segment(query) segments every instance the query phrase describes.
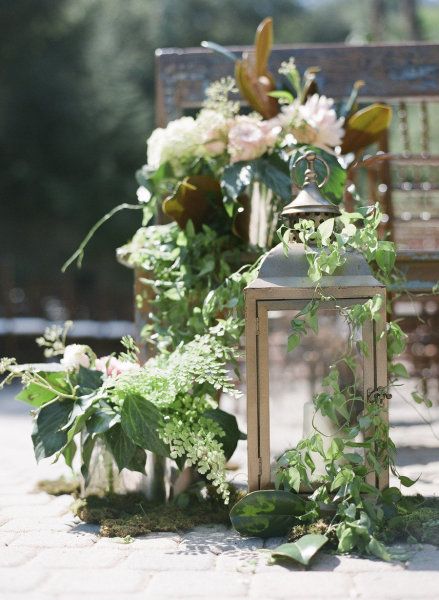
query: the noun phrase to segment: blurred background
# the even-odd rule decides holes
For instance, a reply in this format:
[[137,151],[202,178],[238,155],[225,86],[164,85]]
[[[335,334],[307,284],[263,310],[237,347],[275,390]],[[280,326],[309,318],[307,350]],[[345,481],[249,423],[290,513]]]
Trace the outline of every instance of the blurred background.
[[134,172],[146,159],[146,140],[154,126],[154,50],[159,47],[198,46],[203,39],[231,45],[252,43],[256,26],[268,14],[274,17],[276,43],[302,43],[402,41],[407,40],[439,41],[439,0],[245,0],[37,0],[0,0],[0,143],[2,159],[0,163],[0,355],[15,355],[21,361],[40,360],[40,350],[29,341],[42,331],[47,321],[71,319],[82,322],[85,330],[101,341],[93,342],[98,352],[117,350],[116,339],[128,331],[132,313],[132,273],[115,262],[115,248],[126,242],[141,223],[139,213],[120,213],[99,232],[88,249],[82,270],[71,268],[65,275],[60,272],[61,265],[74,251],[89,228],[104,214],[121,202],[136,202]]

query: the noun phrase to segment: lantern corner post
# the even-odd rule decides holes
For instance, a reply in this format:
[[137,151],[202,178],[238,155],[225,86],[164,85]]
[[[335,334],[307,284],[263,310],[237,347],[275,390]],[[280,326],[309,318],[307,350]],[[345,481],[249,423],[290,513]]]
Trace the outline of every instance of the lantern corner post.
[[383,300],[379,318],[374,324],[375,328],[376,358],[376,388],[384,391],[381,395],[380,405],[381,409],[380,416],[384,426],[382,435],[384,439],[381,440],[383,450],[379,458],[381,468],[381,472],[378,478],[378,486],[380,490],[386,489],[389,485],[389,459],[387,450],[389,433],[389,408],[388,377],[387,350],[387,319],[386,292],[385,288],[381,291]]
[[257,365],[258,361],[257,350],[257,301],[250,289],[245,289],[245,324],[246,382],[247,404],[247,436],[248,492],[260,489],[260,473],[259,440],[258,387],[258,376]]

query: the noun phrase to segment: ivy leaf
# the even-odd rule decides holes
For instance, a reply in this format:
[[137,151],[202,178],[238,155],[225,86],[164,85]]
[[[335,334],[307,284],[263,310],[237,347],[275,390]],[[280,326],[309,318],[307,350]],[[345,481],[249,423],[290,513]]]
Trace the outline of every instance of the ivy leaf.
[[218,438],[218,441],[222,444],[225,456],[227,461],[232,456],[237,446],[239,440],[246,440],[246,435],[240,431],[235,416],[218,408],[207,410],[204,414],[205,417],[214,421],[222,428],[226,436]]
[[289,352],[295,349],[300,343],[301,338],[299,334],[294,333],[294,334],[289,335],[287,345],[287,351]]
[[379,241],[378,244],[378,248],[375,255],[375,258],[378,265],[385,273],[389,273],[394,267],[396,258],[395,247],[394,243],[389,241]]
[[276,548],[272,553],[272,557],[275,559],[287,559],[292,560],[306,566],[308,566],[311,560],[316,554],[328,541],[328,537],[321,534],[308,534],[303,536],[295,542],[283,544]]
[[123,405],[121,413],[121,425],[124,431],[134,444],[140,447],[162,456],[169,456],[169,449],[159,436],[158,431],[162,429],[164,424],[163,416],[156,406],[141,395],[132,393],[126,396]]
[[333,217],[322,222],[318,227],[318,231],[320,234],[322,241],[322,245],[326,245],[330,238],[333,232],[334,226],[335,221]]
[[125,433],[120,424],[115,424],[105,435],[105,440],[115,460],[120,472],[124,468],[144,473],[146,461],[146,454],[144,450],[135,445]]
[[406,476],[400,475],[399,478],[401,484],[405,487],[411,487],[418,481],[420,476],[415,480],[413,480],[410,478]]
[[391,365],[390,369],[393,375],[404,378],[409,378],[409,375],[407,370],[405,366],[401,363],[396,363],[392,365]]
[[290,492],[278,490],[261,490],[250,493],[233,506],[230,512],[230,517],[233,527],[243,536],[273,537],[285,535],[289,530],[306,511],[306,503],[301,497]]
[[37,461],[52,456],[63,448],[67,442],[67,432],[60,429],[68,422],[74,403],[70,399],[53,403],[41,409],[35,422],[32,434],[32,438],[35,454]]
[[377,557],[385,561],[390,562],[392,561],[392,556],[386,546],[382,543],[378,541],[375,537],[371,537],[371,538],[367,546],[367,550],[372,554]]

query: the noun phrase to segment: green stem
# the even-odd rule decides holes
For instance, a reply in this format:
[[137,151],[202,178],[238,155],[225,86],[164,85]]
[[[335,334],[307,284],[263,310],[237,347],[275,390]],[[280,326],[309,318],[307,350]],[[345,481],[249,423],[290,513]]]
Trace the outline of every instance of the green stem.
[[63,265],[61,271],[64,273],[71,264],[76,260],[78,268],[81,268],[85,248],[98,229],[116,213],[126,209],[135,210],[143,210],[145,206],[139,205],[133,205],[126,203],[117,206],[99,220],[89,231],[75,252]]

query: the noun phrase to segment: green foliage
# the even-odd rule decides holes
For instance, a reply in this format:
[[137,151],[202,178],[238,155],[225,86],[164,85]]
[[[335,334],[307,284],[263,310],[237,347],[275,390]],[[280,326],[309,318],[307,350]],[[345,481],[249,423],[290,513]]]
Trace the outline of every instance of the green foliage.
[[311,560],[320,549],[328,542],[328,538],[324,535],[314,534],[307,534],[295,542],[283,544],[277,547],[272,553],[272,557],[276,560],[292,560],[306,566],[308,566]]
[[[389,468],[397,475],[402,486],[409,487],[416,483],[412,479],[398,474],[394,464],[395,448],[389,437],[388,424],[383,418],[381,402],[389,397],[387,387],[377,389],[373,400],[366,402],[356,389],[362,385],[356,381],[356,365],[359,355],[369,356],[371,349],[355,335],[367,323],[379,322],[383,317],[382,294],[360,303],[336,307],[349,326],[348,351],[334,362],[322,383],[322,390],[313,397],[315,411],[328,418],[337,427],[337,433],[324,445],[322,435],[317,429],[278,459],[274,482],[278,491],[284,490],[293,500],[302,489],[314,489],[310,500],[303,503],[301,516],[291,509],[289,516],[305,522],[324,522],[324,531],[316,535],[294,536],[294,543],[282,545],[272,553],[275,559],[292,559],[305,565],[330,538],[337,541],[337,552],[342,553],[354,552],[372,555],[387,561],[401,558],[387,550],[385,532],[390,539],[403,516],[395,516],[395,507],[401,499],[400,491],[393,488],[383,491],[365,481],[368,475],[380,476],[383,468]],[[308,276],[316,283],[315,296],[292,320],[287,350],[295,349],[309,331],[318,332],[318,310],[329,300],[337,304],[337,300],[325,297],[319,283],[325,275],[335,274],[345,262],[347,252],[357,251],[363,254],[378,278],[388,287],[401,274],[395,273],[395,245],[390,242],[377,240],[377,229],[380,222],[380,213],[377,205],[374,210],[360,210],[356,213],[347,213],[342,210],[340,217],[328,219],[316,227],[313,220],[302,220],[295,227],[304,246],[309,265]],[[389,384],[397,377],[407,377],[408,373],[402,363],[393,363],[393,359],[405,350],[406,337],[397,323],[390,321],[387,326]],[[256,510],[245,518],[245,527],[241,526],[242,532],[248,534],[259,527],[265,536],[263,512]],[[248,497],[250,508],[264,502],[265,491],[251,493],[237,504],[245,507]],[[285,520],[285,506],[278,506],[273,503],[270,507],[270,517],[275,521],[276,516]],[[340,385],[340,364],[347,367],[352,377],[352,383]],[[280,230],[279,235],[287,253],[289,248],[287,234]],[[324,469],[316,476],[316,458],[324,461]],[[413,398],[417,403],[426,402],[420,393],[414,391]],[[356,418],[353,409],[360,404],[362,409]],[[237,508],[231,510],[232,523]],[[329,513],[332,517],[329,524],[325,519]],[[306,527],[296,525],[306,534]]]
[[[140,304],[144,302],[151,304],[151,317],[143,332],[144,339],[150,344],[157,346],[159,350],[176,348],[180,342],[187,342],[219,322],[223,324],[224,345],[235,345],[243,330],[242,295],[242,291],[252,273],[252,268],[239,269],[243,247],[234,235],[220,235],[205,225],[200,232],[196,232],[189,221],[184,231],[176,223],[139,230],[127,248],[122,252],[128,252],[130,265],[143,269],[145,274],[142,280],[147,286],[144,297],[138,299]],[[234,316],[233,320],[228,321],[227,316]]]

